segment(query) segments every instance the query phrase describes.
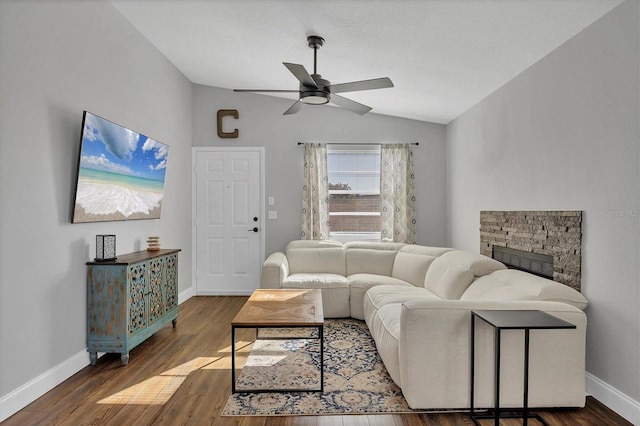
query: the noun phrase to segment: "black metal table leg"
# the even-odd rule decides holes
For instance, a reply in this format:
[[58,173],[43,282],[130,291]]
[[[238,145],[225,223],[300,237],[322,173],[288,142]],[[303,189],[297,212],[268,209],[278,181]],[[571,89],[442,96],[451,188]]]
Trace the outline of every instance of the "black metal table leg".
[[499,404],[500,400],[500,347],[501,349],[500,340],[501,334],[500,329],[496,327],[494,330],[495,354],[495,371],[494,378],[495,376],[494,391],[494,419],[495,425],[499,425],[500,413]]
[[323,327],[322,325],[318,327],[319,329],[320,351],[320,392],[324,392],[324,352],[323,331]]
[[471,315],[470,342],[471,351],[470,358],[470,414],[473,419],[474,413],[474,401],[475,379],[475,315],[473,314]]
[[235,326],[232,325],[231,334],[231,353],[232,357],[231,361],[232,377],[232,393],[236,393],[236,387],[235,366]]
[[530,330],[525,328],[524,345],[524,384],[523,407],[523,426],[528,426],[528,392],[529,370],[529,340]]

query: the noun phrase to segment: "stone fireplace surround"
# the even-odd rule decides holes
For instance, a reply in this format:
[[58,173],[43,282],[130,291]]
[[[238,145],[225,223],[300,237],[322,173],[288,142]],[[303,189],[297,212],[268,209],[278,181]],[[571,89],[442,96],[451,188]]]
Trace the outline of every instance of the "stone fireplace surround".
[[581,287],[581,244],[582,234],[581,230],[582,216],[582,211],[480,211],[480,253],[491,258],[494,245],[535,253],[553,256],[553,279],[580,291]]

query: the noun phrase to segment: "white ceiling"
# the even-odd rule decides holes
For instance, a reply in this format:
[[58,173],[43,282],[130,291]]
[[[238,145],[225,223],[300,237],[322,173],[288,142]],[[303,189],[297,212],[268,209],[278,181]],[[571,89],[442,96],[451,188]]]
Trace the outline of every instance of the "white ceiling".
[[111,0],[115,7],[193,83],[225,88],[298,89],[298,82],[281,62],[303,64],[309,72],[313,72],[313,51],[307,45],[306,36],[316,34],[325,38],[325,44],[318,52],[318,73],[333,84],[388,76],[394,82],[395,88],[341,94],[346,97],[373,107],[373,112],[383,114],[439,123],[448,123],[619,4],[621,0],[298,0]]

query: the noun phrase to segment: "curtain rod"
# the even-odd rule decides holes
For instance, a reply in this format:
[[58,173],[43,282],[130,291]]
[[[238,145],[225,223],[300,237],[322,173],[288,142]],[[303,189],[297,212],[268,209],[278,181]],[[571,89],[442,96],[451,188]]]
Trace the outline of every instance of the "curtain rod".
[[[358,145],[358,143],[327,143],[327,145]],[[363,145],[385,145],[385,143],[360,143]],[[407,144],[418,146],[420,142],[407,142]],[[297,142],[297,145],[303,145],[306,143],[302,142]],[[387,143],[390,144],[394,144],[392,143]]]

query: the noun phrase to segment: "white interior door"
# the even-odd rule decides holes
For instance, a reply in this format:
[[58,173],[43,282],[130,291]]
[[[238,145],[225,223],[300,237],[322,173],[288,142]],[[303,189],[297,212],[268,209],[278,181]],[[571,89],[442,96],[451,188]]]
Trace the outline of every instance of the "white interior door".
[[196,295],[246,295],[259,287],[264,248],[264,239],[262,229],[264,208],[263,197],[263,148],[237,148],[201,149],[195,148],[194,153],[194,183],[195,191],[194,226]]

